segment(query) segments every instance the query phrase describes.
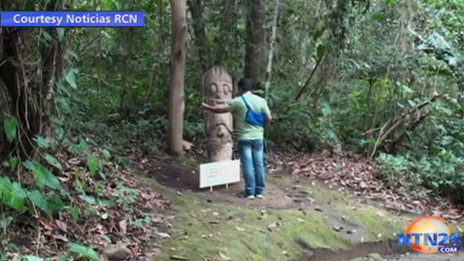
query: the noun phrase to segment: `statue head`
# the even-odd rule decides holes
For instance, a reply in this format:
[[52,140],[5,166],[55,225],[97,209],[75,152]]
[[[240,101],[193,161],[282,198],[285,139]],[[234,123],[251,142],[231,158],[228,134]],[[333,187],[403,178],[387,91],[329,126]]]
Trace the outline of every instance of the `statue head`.
[[217,99],[222,100],[220,99],[231,100],[233,92],[232,81],[231,77],[222,67],[218,66],[214,66],[212,69],[205,73],[204,78],[204,87],[203,85],[205,97],[207,99]]

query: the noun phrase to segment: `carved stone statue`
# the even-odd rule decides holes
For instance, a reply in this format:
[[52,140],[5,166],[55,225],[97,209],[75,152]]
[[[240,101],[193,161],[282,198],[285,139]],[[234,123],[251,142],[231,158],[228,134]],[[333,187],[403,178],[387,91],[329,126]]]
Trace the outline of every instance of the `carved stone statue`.
[[[233,117],[231,113],[223,113],[221,114],[205,111],[205,127],[207,139],[207,149],[209,162],[215,162],[227,160],[231,160],[233,151],[232,152],[233,144],[232,136],[233,128]],[[232,77],[220,66],[215,66],[204,74],[203,82],[204,98],[206,104],[213,105],[224,105],[232,99],[233,95],[233,88]]]

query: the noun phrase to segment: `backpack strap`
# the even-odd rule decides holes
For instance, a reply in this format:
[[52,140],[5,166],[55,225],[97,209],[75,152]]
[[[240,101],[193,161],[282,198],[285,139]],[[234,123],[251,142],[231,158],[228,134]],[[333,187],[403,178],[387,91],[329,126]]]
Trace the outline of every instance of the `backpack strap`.
[[251,112],[251,109],[249,105],[243,95],[239,96],[241,97],[247,108],[247,110],[250,110]]

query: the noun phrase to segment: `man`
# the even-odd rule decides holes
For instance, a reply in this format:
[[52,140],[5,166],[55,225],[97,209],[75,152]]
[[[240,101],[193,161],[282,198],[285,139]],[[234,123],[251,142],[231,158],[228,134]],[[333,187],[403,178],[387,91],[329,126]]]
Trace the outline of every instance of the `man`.
[[240,158],[243,168],[243,172],[245,183],[245,187],[244,196],[249,199],[260,198],[262,200],[265,186],[264,146],[264,127],[259,125],[248,123],[246,119],[248,108],[254,111],[263,113],[265,117],[265,125],[270,124],[272,117],[266,100],[256,95],[251,92],[252,86],[251,80],[247,78],[241,78],[238,85],[241,96],[235,98],[226,105],[211,106],[202,102],[202,108],[215,113],[225,113],[229,112],[233,114],[235,119],[235,131],[237,135]]

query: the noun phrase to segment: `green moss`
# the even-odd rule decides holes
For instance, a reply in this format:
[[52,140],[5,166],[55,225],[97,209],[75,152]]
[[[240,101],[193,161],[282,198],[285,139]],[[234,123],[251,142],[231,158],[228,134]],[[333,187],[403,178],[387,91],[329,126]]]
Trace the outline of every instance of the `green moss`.
[[161,258],[168,258],[172,255],[178,255],[187,257],[191,260],[203,260],[204,256],[218,257],[219,252],[229,257],[233,260],[283,260],[300,256],[301,252],[298,246],[294,243],[294,239],[300,237],[314,247],[320,247],[337,249],[350,247],[351,244],[339,236],[337,232],[333,231],[323,218],[314,214],[309,214],[296,210],[282,210],[266,213],[256,210],[223,204],[215,204],[204,202],[200,202],[190,195],[177,196],[174,203],[177,215],[174,224],[175,232],[169,240],[163,241],[163,245]]
[[161,253],[155,260],[168,260],[173,255],[186,257],[190,260],[202,260],[209,255],[214,260],[220,260],[219,252],[235,260],[248,260],[252,261],[283,260],[300,257],[301,253],[300,247],[293,241],[297,238],[302,238],[313,247],[320,247],[336,249],[352,247],[351,243],[341,237],[338,233],[334,231],[324,218],[316,214],[311,214],[294,209],[261,211],[229,204],[215,204],[200,200],[196,197],[188,193],[181,195],[159,184],[154,180],[147,177],[139,177],[141,183],[149,185],[162,193],[172,201],[175,214],[171,238],[163,241]]
[[308,191],[310,192],[312,197],[317,201],[315,202],[328,203],[330,202],[330,205],[335,206],[347,206],[351,203],[353,202],[352,197],[348,195],[345,195],[333,189],[328,188],[325,184],[316,182],[311,184],[313,185],[308,187]]

